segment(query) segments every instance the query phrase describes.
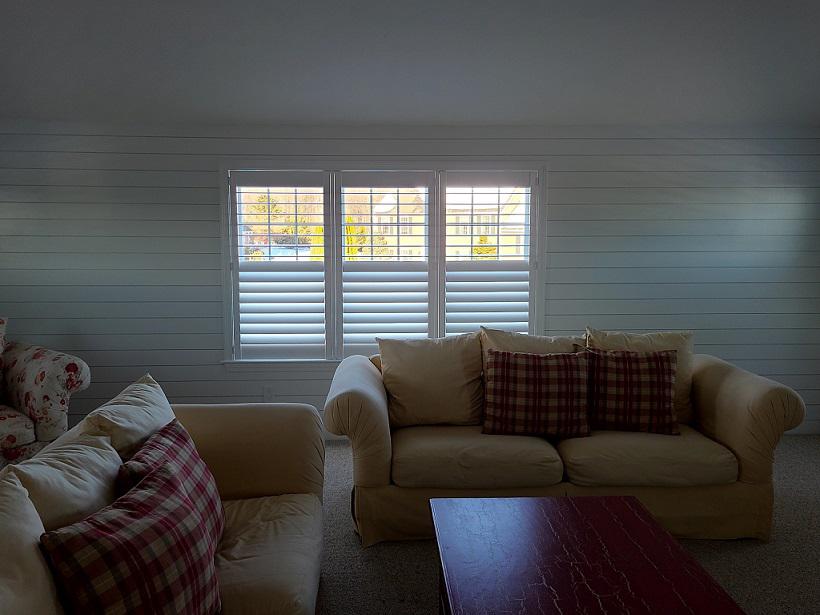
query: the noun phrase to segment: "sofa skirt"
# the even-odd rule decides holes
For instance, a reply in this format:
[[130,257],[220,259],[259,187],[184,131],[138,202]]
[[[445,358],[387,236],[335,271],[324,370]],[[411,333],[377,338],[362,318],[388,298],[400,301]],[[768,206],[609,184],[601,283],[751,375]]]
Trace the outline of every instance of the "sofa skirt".
[[558,496],[628,495],[637,497],[650,512],[669,532],[678,537],[708,539],[755,538],[768,541],[771,532],[773,497],[772,484],[752,484],[739,482],[729,484],[697,487],[581,487],[565,482],[547,487],[526,489],[486,489],[470,490],[405,488],[392,485],[373,487],[354,487],[352,498],[353,520],[364,547],[384,541],[427,539],[434,537],[429,501],[431,498],[464,497],[535,497]]

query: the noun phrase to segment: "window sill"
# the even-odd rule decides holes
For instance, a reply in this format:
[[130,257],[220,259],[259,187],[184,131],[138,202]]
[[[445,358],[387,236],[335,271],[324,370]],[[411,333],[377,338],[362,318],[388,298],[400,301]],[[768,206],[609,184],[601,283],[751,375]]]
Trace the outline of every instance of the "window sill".
[[262,372],[275,370],[290,366],[296,367],[300,366],[335,367],[341,362],[337,359],[263,359],[237,360],[224,360],[221,362],[229,372],[250,371],[258,371]]

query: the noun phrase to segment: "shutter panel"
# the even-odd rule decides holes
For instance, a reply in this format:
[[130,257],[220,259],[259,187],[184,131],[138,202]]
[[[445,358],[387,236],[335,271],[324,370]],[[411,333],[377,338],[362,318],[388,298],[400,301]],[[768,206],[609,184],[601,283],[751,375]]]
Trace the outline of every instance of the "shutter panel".
[[232,172],[232,199],[235,227],[233,246],[236,268],[234,279],[236,357],[247,360],[282,359],[326,359],[325,274],[325,217],[329,194],[329,175],[324,173],[256,172]]
[[325,359],[325,304],[323,264],[310,262],[283,265],[275,262],[239,262],[239,337],[242,359]]
[[477,330],[481,325],[520,332],[528,332],[530,328],[530,280],[531,274],[530,251],[531,236],[530,213],[533,177],[528,172],[447,172],[444,209],[445,227],[445,264],[444,335],[454,335]]
[[502,267],[491,268],[489,263],[477,262],[456,262],[447,264],[445,292],[446,309],[445,316],[446,323],[445,335],[453,335],[474,331],[483,326],[526,333],[529,325],[529,269],[527,263],[504,262]]
[[428,337],[429,324],[428,309],[428,276],[426,263],[345,262],[343,269],[343,340],[345,357],[354,354],[373,354],[379,352],[375,337],[390,338],[415,339]]
[[414,339],[429,337],[428,231],[429,201],[432,179],[431,172],[374,172],[341,173],[342,286],[343,355],[378,353],[376,337]]

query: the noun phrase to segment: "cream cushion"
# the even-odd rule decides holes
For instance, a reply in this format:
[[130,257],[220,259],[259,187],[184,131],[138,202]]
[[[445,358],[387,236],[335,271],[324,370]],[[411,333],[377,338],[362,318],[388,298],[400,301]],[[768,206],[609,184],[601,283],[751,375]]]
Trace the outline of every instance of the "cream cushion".
[[319,498],[313,494],[290,494],[224,502],[226,527],[215,558],[224,615],[240,614],[247,615],[275,613],[285,615],[313,615],[319,580],[322,549],[322,510]]
[[694,364],[693,336],[692,331],[640,333],[633,333],[601,331],[587,327],[586,338],[588,346],[603,350],[623,350],[637,352],[650,352],[668,350],[676,350],[676,366],[674,404],[677,421],[690,424],[693,418],[691,403],[691,393]]
[[52,576],[39,548],[39,539],[45,530],[41,519],[16,475],[4,469],[0,474],[0,555],[0,613],[48,615],[62,613]]
[[482,362],[479,335],[474,333],[439,339],[407,340],[378,339],[384,386],[388,393],[388,405],[391,427],[439,424],[463,425],[480,424],[482,416],[483,404]]
[[15,475],[26,490],[47,531],[77,522],[113,502],[115,498],[115,480],[121,464],[120,456],[111,445],[108,437],[84,434],[71,441],[42,451],[34,457],[16,465],[8,466],[8,470]]
[[545,336],[531,335],[481,327],[480,335],[484,362],[486,364],[488,350],[537,354],[568,353],[574,352],[577,346],[585,346],[584,336]]
[[62,434],[56,439],[50,442],[41,450],[41,454],[54,448],[70,442],[76,441],[81,436],[89,433],[89,428],[85,418],[71,428]]
[[731,451],[686,425],[680,425],[681,434],[677,436],[615,431],[593,431],[590,437],[566,439],[558,443],[558,450],[564,463],[569,481],[575,485],[595,487],[604,486],[678,487],[732,484],[738,479],[738,461]]
[[171,407],[161,387],[150,375],[146,374],[141,379],[125,388],[121,393],[89,414],[84,421],[89,432],[110,436],[112,446],[125,458],[129,458],[142,444],[152,434],[169,423],[174,417]]
[[400,429],[393,432],[392,482],[401,487],[477,489],[488,488],[508,488],[549,486],[562,482],[563,464],[555,448],[544,439],[536,437],[482,434],[482,426],[438,426],[420,426]]

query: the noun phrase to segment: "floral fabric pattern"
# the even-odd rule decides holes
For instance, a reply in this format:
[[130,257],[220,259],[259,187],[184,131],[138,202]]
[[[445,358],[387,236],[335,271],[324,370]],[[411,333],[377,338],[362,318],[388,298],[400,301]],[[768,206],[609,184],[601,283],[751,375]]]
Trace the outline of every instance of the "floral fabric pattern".
[[[69,399],[72,394],[83,390],[90,385],[90,369],[86,363],[74,356],[40,347],[13,342],[7,344],[1,356],[3,402],[33,424],[35,438],[31,439],[18,451],[13,447],[3,447],[2,453],[7,461],[20,461],[33,455],[32,443],[48,443],[66,431]],[[21,424],[19,417],[15,423],[0,420],[0,441],[4,441],[8,436],[18,437]]]
[[35,441],[35,430],[33,421],[25,415],[10,407],[6,406],[0,405],[0,450],[6,450],[30,443]]

